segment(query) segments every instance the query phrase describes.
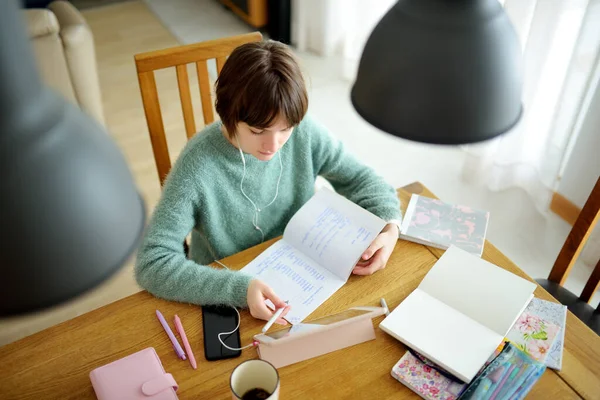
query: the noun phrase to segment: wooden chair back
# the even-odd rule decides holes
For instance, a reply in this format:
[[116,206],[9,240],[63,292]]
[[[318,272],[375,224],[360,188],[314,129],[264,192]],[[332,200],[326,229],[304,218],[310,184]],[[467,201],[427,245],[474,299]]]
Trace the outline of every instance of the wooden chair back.
[[[600,218],[600,178],[599,178],[578,217],[562,248],[548,277],[549,281],[559,284],[561,287],[565,283],[571,270],[588,238]],[[580,300],[589,303],[600,284],[600,261],[599,259],[579,298]]]
[[182,110],[187,138],[191,138],[196,132],[196,124],[194,118],[190,87],[188,76],[187,64],[195,63],[200,94],[204,124],[211,124],[214,120],[213,105],[207,65],[207,60],[216,59],[217,73],[220,73],[227,58],[236,47],[246,43],[261,41],[263,37],[259,31],[247,34],[142,53],[134,56],[144,110],[161,187],[171,167],[171,164],[155,78],[154,71],[161,69],[175,67]]

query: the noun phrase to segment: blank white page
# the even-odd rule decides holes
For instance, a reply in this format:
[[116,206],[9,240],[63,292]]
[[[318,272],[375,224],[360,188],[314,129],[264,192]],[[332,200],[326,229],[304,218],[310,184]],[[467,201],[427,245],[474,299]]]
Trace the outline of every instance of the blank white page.
[[441,257],[425,277],[419,286],[421,290],[436,298],[447,305],[487,327],[500,335],[505,336],[531,299],[536,285],[489,262],[456,247],[452,246]]
[[386,224],[383,220],[340,195],[329,190],[324,189],[317,192],[292,218],[286,227],[284,234],[285,240],[323,267],[342,279],[346,281],[357,261]]
[[503,340],[503,336],[496,333],[418,289],[416,289],[380,323],[380,328],[384,331],[423,355],[455,376],[466,382],[470,382],[489,357]]

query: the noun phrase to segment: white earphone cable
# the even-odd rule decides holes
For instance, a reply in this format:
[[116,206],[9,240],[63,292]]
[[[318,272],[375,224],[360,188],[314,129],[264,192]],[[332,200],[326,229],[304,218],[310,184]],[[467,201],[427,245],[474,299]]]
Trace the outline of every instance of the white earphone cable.
[[243,188],[243,183],[245,178],[246,172],[246,164],[244,155],[238,138],[236,134],[235,138],[238,145],[238,148],[243,165],[243,173],[242,178],[240,182],[240,189],[243,195],[252,205],[254,209],[254,215],[253,213],[252,223],[255,229],[261,233],[262,238],[261,242],[264,242],[265,238],[265,235],[263,231],[259,226],[259,213],[264,210],[271,205],[272,205],[278,196],[279,187],[280,183],[282,177],[283,167],[281,156],[281,150],[279,151],[279,155],[280,173],[277,182],[275,194],[272,200],[266,205],[262,209],[258,207],[254,201],[246,194]]
[[[253,341],[251,344],[244,346],[240,348],[233,348],[225,344],[223,340],[221,339],[221,335],[229,335],[234,333],[239,329],[241,321],[241,316],[239,312],[236,307],[232,306],[231,307],[236,311],[237,315],[237,324],[235,328],[231,331],[227,332],[223,332],[218,334],[218,339],[222,345],[226,348],[234,351],[237,350],[242,350],[257,345],[257,342]],[[229,270],[229,268],[224,264],[218,260],[215,260],[216,263]]]
[[239,312],[236,307],[231,307],[236,311],[237,315],[237,324],[235,328],[232,331],[219,333],[218,335],[218,339],[223,346],[228,349],[233,350],[242,350],[256,345],[253,341],[251,344],[244,346],[240,348],[234,348],[230,347],[224,343],[224,342],[221,338],[222,335],[229,335],[235,333],[239,328],[241,320],[241,317]]
[[[261,234],[263,243],[265,239],[265,235],[261,228],[258,226],[259,220],[259,213],[274,203],[278,196],[279,187],[282,176],[283,169],[283,165],[281,157],[281,151],[279,151],[279,155],[280,173],[277,182],[275,194],[272,200],[266,205],[262,209],[258,207],[252,199],[244,192],[243,185],[246,173],[246,164],[243,152],[237,136],[236,134],[236,141],[238,145],[238,148],[243,165],[243,174],[240,183],[240,189],[243,195],[252,205],[254,209],[254,214],[252,220],[253,225]],[[217,336],[221,344],[226,348],[232,350],[241,350],[258,345],[254,340],[251,344],[238,348],[233,348],[225,344],[221,336],[224,335],[229,335],[235,333],[239,328],[241,321],[241,317],[239,312],[235,306],[230,306],[236,311],[237,317],[237,325],[232,331],[219,333]],[[229,268],[218,260],[214,261],[228,270]]]

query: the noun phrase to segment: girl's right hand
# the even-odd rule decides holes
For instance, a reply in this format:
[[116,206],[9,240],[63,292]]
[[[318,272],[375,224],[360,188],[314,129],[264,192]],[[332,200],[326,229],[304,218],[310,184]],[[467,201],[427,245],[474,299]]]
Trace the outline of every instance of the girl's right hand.
[[281,325],[287,325],[287,321],[282,318],[286,315],[290,308],[285,302],[281,300],[267,284],[257,279],[252,279],[248,287],[247,294],[247,302],[250,313],[254,318],[265,320],[269,320],[274,313],[266,304],[264,300],[270,300],[275,305],[276,309],[285,308],[280,317],[275,322]]

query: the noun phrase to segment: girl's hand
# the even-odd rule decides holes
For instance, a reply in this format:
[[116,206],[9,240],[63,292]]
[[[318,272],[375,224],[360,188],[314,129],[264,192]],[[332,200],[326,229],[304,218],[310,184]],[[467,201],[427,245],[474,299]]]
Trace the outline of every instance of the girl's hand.
[[397,224],[389,223],[384,228],[380,234],[375,239],[363,254],[361,258],[351,273],[358,275],[370,275],[379,270],[385,268],[387,262],[397,242],[399,231]]
[[286,303],[279,298],[267,284],[257,279],[252,279],[248,287],[247,294],[247,302],[250,313],[254,318],[265,320],[269,320],[274,313],[265,303],[265,300],[270,300],[275,305],[276,309],[285,308],[280,317],[274,322],[281,325],[287,325],[287,321],[282,318],[286,315],[290,308]]

